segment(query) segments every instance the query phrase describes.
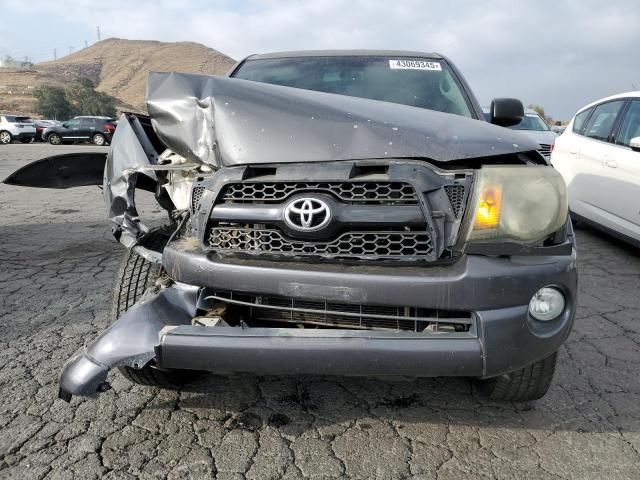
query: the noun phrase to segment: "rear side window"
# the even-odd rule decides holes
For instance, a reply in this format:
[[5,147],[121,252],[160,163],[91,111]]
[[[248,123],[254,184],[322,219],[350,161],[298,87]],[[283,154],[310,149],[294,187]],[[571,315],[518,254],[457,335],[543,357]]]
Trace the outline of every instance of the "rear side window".
[[626,113],[621,126],[616,143],[620,145],[629,146],[632,138],[640,137],[640,100],[633,100],[631,103]]
[[625,102],[625,100],[606,102],[597,106],[596,106],[593,114],[589,119],[583,133],[587,137],[603,141],[607,141],[608,138],[615,123],[617,116]]

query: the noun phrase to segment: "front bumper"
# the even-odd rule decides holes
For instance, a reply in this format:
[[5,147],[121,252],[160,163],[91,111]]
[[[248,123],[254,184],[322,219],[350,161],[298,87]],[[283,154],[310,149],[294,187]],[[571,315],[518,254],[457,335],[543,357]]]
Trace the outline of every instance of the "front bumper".
[[[491,377],[521,368],[555,352],[570,333],[575,311],[577,283],[575,251],[568,255],[495,257],[467,255],[450,265],[419,267],[350,266],[229,260],[201,250],[197,242],[187,239],[174,242],[164,249],[163,264],[170,276],[179,283],[136,305],[83,352],[71,359],[64,368],[60,382],[62,398],[69,398],[71,394],[93,395],[102,389],[109,369],[121,365],[140,367],[153,359],[158,368],[206,370],[218,373],[251,372],[267,374],[315,374]],[[283,328],[206,327],[190,324],[196,310],[197,293],[200,287],[292,297],[377,305],[409,305],[423,308],[473,311],[476,325],[467,336],[429,335],[422,333]],[[551,322],[537,322],[528,315],[528,302],[538,289],[551,284],[565,293],[567,307],[563,314]]]

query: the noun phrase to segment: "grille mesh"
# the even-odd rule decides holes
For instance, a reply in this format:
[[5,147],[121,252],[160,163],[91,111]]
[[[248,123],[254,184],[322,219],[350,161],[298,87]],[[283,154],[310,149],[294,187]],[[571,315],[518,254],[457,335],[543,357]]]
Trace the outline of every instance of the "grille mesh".
[[206,299],[236,303],[252,307],[252,319],[263,321],[281,322],[353,329],[410,331],[435,333],[451,331],[468,333],[474,321],[470,312],[435,310],[401,306],[384,306],[340,303],[287,297],[245,294],[241,293],[216,291]]
[[423,232],[345,232],[334,240],[323,242],[294,240],[287,238],[277,230],[234,227],[218,227],[211,228],[209,236],[209,245],[217,249],[237,252],[258,253],[289,254],[351,257],[358,258],[367,257],[371,258],[390,257],[396,258],[405,257],[424,257],[430,255],[433,250],[429,235]]
[[[305,300],[293,300],[285,298],[271,297],[261,297],[262,305],[278,306],[283,310],[259,309],[254,313],[254,318],[262,320],[279,321],[298,323],[306,323],[315,325],[338,326],[344,328],[349,328],[381,330],[397,330],[420,331],[426,327],[427,322],[402,319],[414,313],[413,309],[409,310],[402,307],[381,307],[352,304],[336,304]],[[337,313],[326,314],[324,310],[357,314],[358,316],[341,315]],[[289,310],[289,308],[296,308],[308,310],[315,310],[315,312]],[[378,314],[387,318],[377,318]]]
[[242,202],[280,202],[292,194],[307,191],[317,191],[331,193],[341,200],[349,202],[387,203],[418,204],[416,193],[410,184],[398,182],[369,182],[311,183],[307,182],[287,183],[268,182],[264,183],[235,183],[227,185],[222,194],[223,201]]
[[205,190],[205,187],[199,186],[197,186],[193,188],[191,202],[192,212],[196,211],[199,205]]
[[463,207],[464,195],[465,191],[464,186],[460,185],[449,185],[444,187],[446,193],[449,199],[451,206],[456,217],[459,217]]

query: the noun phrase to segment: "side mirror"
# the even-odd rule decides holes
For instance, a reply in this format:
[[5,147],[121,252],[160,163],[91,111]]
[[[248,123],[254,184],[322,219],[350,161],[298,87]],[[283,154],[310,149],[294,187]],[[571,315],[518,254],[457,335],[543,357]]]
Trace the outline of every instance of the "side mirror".
[[640,137],[635,137],[630,140],[630,148],[634,151],[640,152]]
[[68,128],[69,127],[68,123],[62,123],[62,124],[61,126],[65,128]]
[[524,116],[524,108],[522,103],[520,100],[512,98],[497,98],[492,100],[490,110],[490,123],[505,127],[516,125],[521,122]]

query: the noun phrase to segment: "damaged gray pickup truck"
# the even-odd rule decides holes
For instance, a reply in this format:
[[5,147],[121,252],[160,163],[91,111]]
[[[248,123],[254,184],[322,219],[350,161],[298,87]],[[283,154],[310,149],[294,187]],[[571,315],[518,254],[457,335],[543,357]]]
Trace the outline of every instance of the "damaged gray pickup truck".
[[[54,188],[101,184],[116,237],[127,249],[115,283],[113,324],[67,362],[60,376],[60,397],[68,401],[72,395],[92,396],[109,388],[106,373],[116,366],[130,380],[147,385],[177,387],[204,371],[218,373],[456,376],[473,377],[491,398],[512,401],[534,400],[545,394],[552,379],[558,350],[572,327],[576,304],[576,253],[563,180],[536,150],[539,146],[505,127],[518,122],[523,114],[522,103],[512,99],[494,99],[489,124],[465,80],[449,60],[437,54],[390,51],[317,51],[250,56],[236,65],[227,78],[175,73],[151,73],[147,93],[148,115],[122,114],[108,154],[74,154],[45,158],[12,174],[7,184]],[[150,190],[171,219],[166,227],[149,229],[136,212],[135,189]]]

